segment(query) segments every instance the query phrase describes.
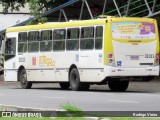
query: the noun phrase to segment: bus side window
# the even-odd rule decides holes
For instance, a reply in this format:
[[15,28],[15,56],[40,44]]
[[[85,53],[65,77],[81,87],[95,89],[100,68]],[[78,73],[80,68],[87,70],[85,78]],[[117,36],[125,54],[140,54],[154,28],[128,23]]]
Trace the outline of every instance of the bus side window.
[[57,29],[53,31],[53,50],[56,51],[61,51],[65,50],[65,42],[66,30],[64,29]]
[[40,47],[40,51],[51,51],[52,49],[52,30],[43,30],[45,31],[41,31],[41,38]]
[[66,50],[78,50],[79,48],[79,28],[69,28],[71,29],[67,29],[67,37],[66,46]]
[[83,50],[90,50],[94,48],[94,27],[83,27],[85,28],[81,28],[81,33],[80,48]]
[[28,33],[28,52],[38,52],[39,50],[39,45],[40,47],[39,42],[39,31],[32,31]]
[[27,51],[27,32],[20,32],[18,35],[18,52],[19,52],[23,53]]
[[6,46],[5,53],[8,55],[15,55],[16,51],[16,39],[14,38],[8,38],[6,42]]
[[96,28],[96,32],[95,45],[95,49],[102,49],[103,33],[103,27],[101,26],[97,26]]

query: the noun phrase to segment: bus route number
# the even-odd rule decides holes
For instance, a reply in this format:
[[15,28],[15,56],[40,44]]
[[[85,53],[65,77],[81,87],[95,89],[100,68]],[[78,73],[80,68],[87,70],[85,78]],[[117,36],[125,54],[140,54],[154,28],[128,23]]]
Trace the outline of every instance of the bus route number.
[[145,58],[154,58],[154,54],[145,54]]

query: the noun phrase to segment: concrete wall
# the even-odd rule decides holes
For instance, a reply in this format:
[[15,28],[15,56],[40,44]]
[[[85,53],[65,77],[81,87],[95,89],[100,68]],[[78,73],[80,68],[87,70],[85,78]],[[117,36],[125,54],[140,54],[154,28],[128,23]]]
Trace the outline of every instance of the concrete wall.
[[20,22],[22,22],[26,20],[30,17],[29,12],[29,6],[27,3],[23,9],[23,7],[19,9],[21,10],[19,11],[11,11],[9,10],[7,14],[3,14],[2,11],[3,13],[3,8],[1,4],[0,5],[0,30],[2,30],[12,26]]
[[22,22],[26,20],[31,16],[27,14],[26,15],[24,14],[7,14],[3,15],[5,14],[0,14],[0,30],[2,30],[12,26],[20,22]]

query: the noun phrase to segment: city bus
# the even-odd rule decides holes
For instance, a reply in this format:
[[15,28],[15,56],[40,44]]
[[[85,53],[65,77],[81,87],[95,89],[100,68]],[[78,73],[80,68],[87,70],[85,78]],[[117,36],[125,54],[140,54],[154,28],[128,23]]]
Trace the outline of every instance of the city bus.
[[68,89],[70,88],[75,91],[82,90],[88,90],[91,84],[105,85],[104,84],[108,85],[111,91],[126,91],[129,85],[129,81],[135,77],[149,78],[151,79],[156,76],[159,76],[159,44],[158,29],[156,20],[150,18],[108,17],[99,19],[72,21],[51,23],[14,27],[6,29],[5,44],[4,76],[5,81],[20,81],[22,89],[27,89],[31,88],[33,83],[58,83],[62,89]]

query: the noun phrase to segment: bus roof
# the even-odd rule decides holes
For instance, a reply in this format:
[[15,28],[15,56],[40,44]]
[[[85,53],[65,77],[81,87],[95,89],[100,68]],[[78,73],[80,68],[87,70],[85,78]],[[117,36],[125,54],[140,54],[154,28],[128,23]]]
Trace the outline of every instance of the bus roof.
[[106,23],[106,20],[109,20],[107,21],[111,20],[115,22],[122,21],[132,21],[141,22],[145,21],[148,22],[152,22],[156,21],[156,20],[149,18],[139,18],[123,17],[110,17],[112,16],[101,19],[85,20],[70,21],[68,22],[59,22],[43,24],[31,25],[16,27],[12,27],[7,29],[6,31],[7,33],[12,32],[17,32],[30,31],[46,29],[61,28],[70,27],[79,26],[83,26],[98,25],[102,25]]
[[75,21],[63,22],[56,23],[58,22],[54,23],[49,23],[45,24],[44,22],[44,24],[30,25],[25,26],[15,27],[8,28],[6,32],[16,32],[23,31],[34,30],[32,31],[37,30],[45,29],[60,28],[70,27],[77,26],[81,26],[94,25],[92,24],[96,25],[95,24],[99,25],[101,24],[105,24],[106,18],[105,20],[103,19],[98,19],[94,20],[83,20],[77,21],[79,20]]

